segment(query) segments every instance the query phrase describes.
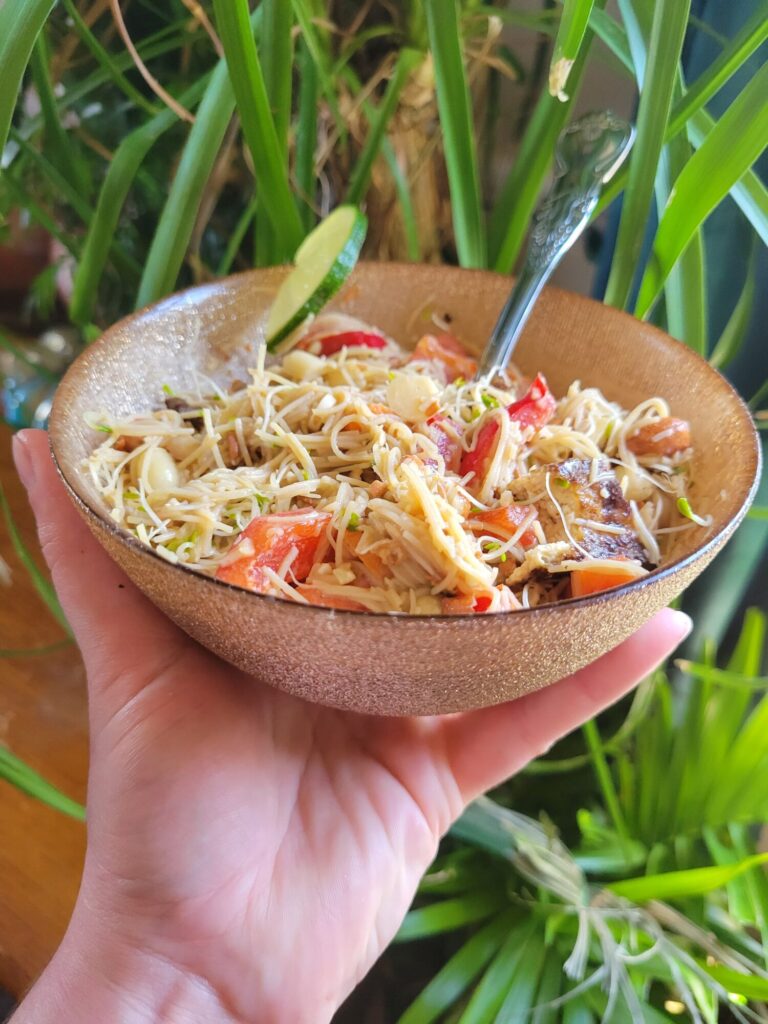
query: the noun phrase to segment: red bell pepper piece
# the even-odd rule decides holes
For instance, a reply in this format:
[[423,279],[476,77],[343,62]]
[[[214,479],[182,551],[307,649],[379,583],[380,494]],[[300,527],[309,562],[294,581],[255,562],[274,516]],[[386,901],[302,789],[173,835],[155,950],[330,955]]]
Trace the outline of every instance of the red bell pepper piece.
[[344,348],[360,347],[374,349],[381,349],[386,347],[387,343],[386,339],[380,335],[372,332],[352,330],[330,335],[317,339],[310,339],[309,345],[319,344],[319,354],[326,357],[336,354]]
[[[556,400],[549,390],[544,377],[539,373],[524,396],[506,408],[511,419],[519,424],[522,429],[529,427],[539,429],[550,421],[556,409]],[[460,475],[464,476],[470,472],[474,473],[474,485],[483,478],[486,463],[494,448],[500,424],[495,419],[482,426],[478,432],[473,449],[465,453],[461,461]]]

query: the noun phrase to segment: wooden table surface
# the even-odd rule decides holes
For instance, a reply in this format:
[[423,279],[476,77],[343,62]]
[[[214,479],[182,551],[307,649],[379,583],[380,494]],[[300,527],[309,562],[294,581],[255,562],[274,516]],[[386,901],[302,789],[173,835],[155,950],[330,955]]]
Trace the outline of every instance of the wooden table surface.
[[[85,848],[85,825],[41,804],[0,779],[0,987],[19,997],[47,963],[62,937],[77,893]],[[84,802],[87,766],[87,725],[84,671],[74,644],[47,656],[0,659],[0,742],[72,799]],[[4,521],[0,517],[0,553],[12,570],[11,586],[0,586],[0,649],[25,649],[53,644],[65,637],[61,628],[50,615],[13,550]],[[26,497],[11,463],[11,432],[0,424],[0,478],[17,524],[40,566],[44,565]]]

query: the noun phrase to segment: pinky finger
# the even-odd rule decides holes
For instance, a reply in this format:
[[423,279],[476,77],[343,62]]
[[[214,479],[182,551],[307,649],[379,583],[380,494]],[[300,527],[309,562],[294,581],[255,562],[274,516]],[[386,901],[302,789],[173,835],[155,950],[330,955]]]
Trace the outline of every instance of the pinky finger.
[[445,723],[445,742],[450,766],[463,799],[467,802],[511,776],[531,760],[545,752],[558,740],[620,698],[668,657],[691,630],[690,618],[682,613],[668,609],[661,612],[624,643],[590,665],[558,683],[510,703],[462,715]]

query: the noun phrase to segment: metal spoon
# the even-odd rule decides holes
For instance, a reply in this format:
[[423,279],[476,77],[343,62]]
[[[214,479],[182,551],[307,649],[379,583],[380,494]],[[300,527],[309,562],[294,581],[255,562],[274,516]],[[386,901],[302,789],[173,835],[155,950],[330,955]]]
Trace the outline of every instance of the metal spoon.
[[629,153],[635,133],[631,125],[607,111],[589,113],[573,123],[559,136],[555,154],[555,179],[551,189],[537,211],[524,266],[486,346],[475,379],[486,384],[506,368],[521,332],[544,285],[564,255],[582,233],[598,201],[602,185],[611,179]]

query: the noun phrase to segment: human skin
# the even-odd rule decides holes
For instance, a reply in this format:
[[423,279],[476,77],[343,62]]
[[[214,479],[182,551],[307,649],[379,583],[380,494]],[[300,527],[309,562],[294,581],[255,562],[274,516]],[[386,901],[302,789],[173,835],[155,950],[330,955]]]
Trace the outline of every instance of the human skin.
[[84,657],[88,680],[91,755],[88,794],[88,846],[80,894],[62,945],[13,1018],[14,1024],[203,1024],[324,1024],[391,941],[445,832],[470,800],[511,775],[585,720],[618,699],[669,655],[691,628],[686,615],[664,610],[624,644],[566,680],[510,704],[444,718],[376,718],[314,706],[258,683],[198,646],[152,606],[94,541],[71,504],[52,465],[45,433],[25,430],[14,437],[14,455],[36,517],[42,546],[58,593]]

